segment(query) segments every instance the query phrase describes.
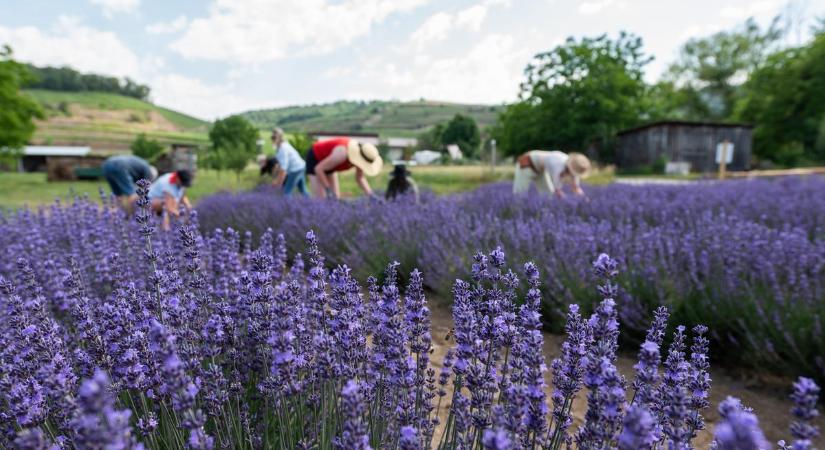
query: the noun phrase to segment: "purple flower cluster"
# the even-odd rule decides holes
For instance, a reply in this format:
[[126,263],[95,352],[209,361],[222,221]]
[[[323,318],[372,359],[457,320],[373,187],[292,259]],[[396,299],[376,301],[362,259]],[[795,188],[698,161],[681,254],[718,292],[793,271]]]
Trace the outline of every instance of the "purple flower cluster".
[[[402,449],[631,448],[690,448],[691,439],[705,426],[701,413],[709,407],[708,328],[677,326],[664,353],[669,311],[658,308],[641,347],[634,381],[626,380],[615,367],[625,303],[622,263],[602,253],[589,266],[587,279],[600,281],[585,293],[602,299],[593,305],[567,305],[566,339],[559,358],[550,364],[552,387],[546,384],[548,368],[543,356],[542,311],[548,309],[541,266],[531,263],[512,271],[501,247],[471,256],[465,278],[453,282],[453,343],[437,372],[423,272],[403,272],[398,261],[385,264],[383,277],[359,284],[355,270],[321,252],[322,241],[314,232],[304,233],[302,248],[308,260],[289,250],[292,241],[267,229],[256,241],[230,228],[204,235],[199,232],[201,213],[188,212],[171,232],[160,232],[143,199],[135,222],[108,205],[81,200],[37,212],[23,210],[0,220],[0,242],[7,256],[0,261],[0,448],[49,449],[398,448]],[[754,414],[732,399],[719,407],[723,422],[716,427],[715,448],[760,448],[765,443]],[[819,387],[804,377],[794,387],[793,448],[811,448],[818,432],[815,424]],[[582,424],[574,424],[571,405],[586,387],[587,411]]]

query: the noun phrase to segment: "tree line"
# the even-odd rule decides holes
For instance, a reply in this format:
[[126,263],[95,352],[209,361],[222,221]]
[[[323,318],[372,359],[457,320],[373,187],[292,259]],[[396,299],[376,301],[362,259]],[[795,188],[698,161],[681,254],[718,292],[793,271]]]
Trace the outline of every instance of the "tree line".
[[788,31],[777,18],[768,27],[761,27],[752,19],[735,28],[706,37],[690,39],[681,47],[678,60],[669,66],[659,81],[651,84],[645,81],[645,68],[653,58],[644,52],[642,38],[624,32],[615,37],[607,36],[573,38],[547,52],[537,54],[527,66],[518,101],[506,107],[491,133],[504,153],[514,155],[531,148],[554,148],[583,151],[605,162],[613,161],[617,131],[660,119],[709,120],[727,122],[746,122],[754,125],[754,156],[758,163],[788,166],[825,163],[825,21],[820,20],[809,42],[796,46],[782,46],[782,40]]
[[82,73],[69,67],[39,67],[29,64],[25,64],[32,75],[31,79],[24,86],[28,88],[75,92],[79,91],[93,91],[113,93],[142,100],[148,100],[151,91],[149,86],[138,83],[127,77],[121,79],[116,77],[87,73]]

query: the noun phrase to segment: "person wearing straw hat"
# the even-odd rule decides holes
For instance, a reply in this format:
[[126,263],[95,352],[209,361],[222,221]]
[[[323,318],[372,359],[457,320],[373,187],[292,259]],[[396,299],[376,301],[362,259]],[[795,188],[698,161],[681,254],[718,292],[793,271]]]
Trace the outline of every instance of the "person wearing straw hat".
[[315,142],[306,157],[306,173],[309,178],[312,191],[315,196],[321,198],[340,198],[340,188],[337,173],[355,167],[355,178],[357,183],[366,195],[371,197],[375,196],[366,178],[378,175],[383,165],[383,161],[377,149],[373,144],[360,142],[354,139],[343,137],[339,137]]
[[531,184],[535,184],[539,192],[545,192],[549,194],[554,194],[559,198],[563,198],[564,194],[562,188],[564,184],[570,185],[574,194],[584,196],[584,193],[580,185],[580,180],[589,176],[591,169],[591,164],[588,158],[583,154],[574,152],[569,154],[559,151],[549,151],[533,150],[525,153],[517,158],[513,188],[514,193],[527,192]]

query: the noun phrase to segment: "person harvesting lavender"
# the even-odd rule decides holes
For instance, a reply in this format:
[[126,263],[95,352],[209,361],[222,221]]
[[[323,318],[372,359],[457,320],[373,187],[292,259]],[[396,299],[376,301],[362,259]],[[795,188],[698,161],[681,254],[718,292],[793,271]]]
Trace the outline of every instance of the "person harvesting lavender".
[[137,190],[137,181],[145,179],[151,182],[157,178],[157,169],[150,165],[143,159],[139,157],[131,155],[118,155],[107,158],[102,165],[103,174],[113,193],[117,198],[119,204],[130,216],[133,212],[135,203],[138,199]]
[[339,137],[315,142],[306,157],[306,170],[314,196],[321,198],[340,198],[340,191],[337,173],[356,167],[355,178],[358,185],[366,195],[373,197],[374,194],[365,176],[374,177],[380,172],[383,165],[383,161],[376,147],[369,143],[362,143],[354,139],[343,137]]
[[569,184],[574,194],[584,196],[584,193],[580,185],[580,180],[589,176],[591,169],[591,163],[587,157],[580,153],[573,153],[567,154],[560,151],[553,151],[531,150],[521,155],[517,159],[513,185],[513,193],[527,192],[531,184],[535,184],[540,193],[554,194],[559,198],[563,198],[564,194],[562,190],[564,184]]
[[163,215],[162,228],[167,231],[170,227],[170,216],[180,217],[180,205],[182,204],[188,209],[193,208],[185,194],[186,188],[191,186],[193,177],[191,172],[187,170],[179,170],[161,176],[149,186],[148,196],[151,208],[156,214]]
[[271,138],[273,146],[276,150],[276,156],[267,158],[265,155],[258,155],[258,162],[261,168],[261,175],[268,174],[273,176],[272,185],[283,189],[284,195],[289,195],[296,189],[304,196],[309,196],[306,186],[305,173],[306,163],[298,152],[289,142],[284,139],[284,131],[280,128],[273,128]]

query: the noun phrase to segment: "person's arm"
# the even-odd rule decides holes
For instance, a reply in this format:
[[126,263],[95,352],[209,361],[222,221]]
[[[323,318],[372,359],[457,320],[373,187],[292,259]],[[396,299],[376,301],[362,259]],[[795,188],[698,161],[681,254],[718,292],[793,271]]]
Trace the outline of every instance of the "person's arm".
[[572,189],[574,193],[575,194],[581,196],[586,197],[586,195],[581,187],[579,177],[573,177]]
[[356,168],[356,172],[355,177],[357,183],[364,193],[369,196],[373,196],[373,191],[372,191],[368,181],[363,172],[360,168]]
[[328,192],[333,189],[332,182],[325,172],[330,171],[345,161],[346,161],[347,157],[346,149],[342,146],[337,146],[328,157],[316,164],[314,170],[314,174],[318,179],[325,192]]
[[181,202],[185,207],[186,209],[191,211],[192,210],[192,206],[190,201],[186,195],[183,195],[182,199],[181,197]]
[[272,185],[276,187],[280,187],[283,186],[284,181],[286,177],[286,171],[279,167],[279,168],[275,169],[277,170],[277,174],[273,180]]

